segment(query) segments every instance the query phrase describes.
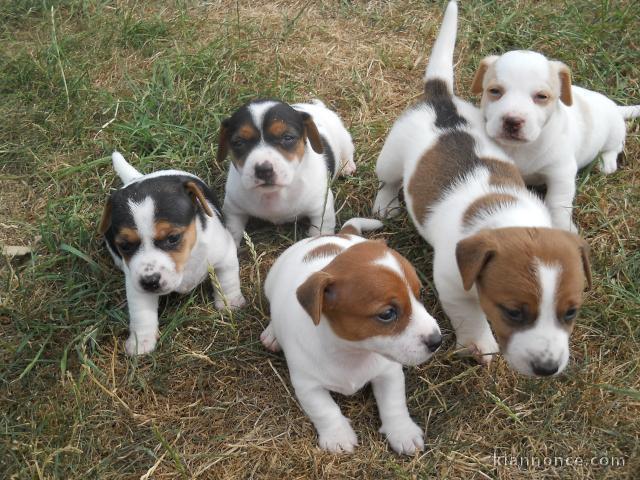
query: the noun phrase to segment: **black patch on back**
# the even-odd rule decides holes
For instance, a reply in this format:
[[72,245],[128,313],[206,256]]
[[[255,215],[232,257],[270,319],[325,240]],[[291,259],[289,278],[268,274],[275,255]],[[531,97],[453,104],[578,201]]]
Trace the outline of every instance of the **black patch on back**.
[[323,154],[327,168],[332,178],[336,172],[336,164],[335,157],[334,153],[325,137],[321,134],[320,136],[323,147]]
[[425,82],[425,103],[431,106],[435,110],[436,118],[435,126],[442,129],[447,128],[453,129],[467,124],[466,119],[459,115],[456,107],[444,81],[439,79],[432,79]]

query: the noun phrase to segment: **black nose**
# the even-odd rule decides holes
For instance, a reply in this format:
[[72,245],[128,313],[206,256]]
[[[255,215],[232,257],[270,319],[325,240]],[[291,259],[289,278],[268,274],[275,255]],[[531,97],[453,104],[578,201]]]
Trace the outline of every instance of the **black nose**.
[[151,292],[158,290],[160,286],[160,277],[161,277],[160,273],[155,273],[151,275],[140,277],[140,284],[144,290]]
[[531,364],[534,374],[541,376],[550,376],[556,373],[559,368],[559,364],[554,361],[546,360],[548,361],[533,361]]
[[259,164],[255,166],[255,174],[256,178],[263,180],[266,182],[268,182],[272,180],[274,176],[274,172],[273,167],[271,163],[265,162],[266,163]]
[[524,119],[517,117],[512,117],[508,116],[503,118],[503,122],[504,130],[510,133],[517,133],[525,122]]
[[441,333],[437,332],[430,335],[426,338],[424,339],[424,343],[425,343],[429,351],[433,353],[434,352],[439,348],[442,342],[442,338]]

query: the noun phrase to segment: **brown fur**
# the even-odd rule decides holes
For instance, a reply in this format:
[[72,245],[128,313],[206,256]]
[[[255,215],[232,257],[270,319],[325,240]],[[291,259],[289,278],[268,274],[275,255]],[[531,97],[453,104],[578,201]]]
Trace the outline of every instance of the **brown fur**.
[[156,222],[156,240],[162,240],[168,235],[182,232],[183,236],[180,243],[176,249],[167,251],[167,253],[172,259],[178,272],[182,271],[191,254],[192,249],[196,242],[197,237],[197,233],[195,221],[191,222],[187,227],[175,227],[167,222]]
[[271,135],[275,137],[279,137],[283,135],[287,130],[287,124],[282,120],[277,119],[272,121],[267,128],[267,132]]
[[321,258],[338,255],[340,253],[345,249],[338,244],[332,243],[326,243],[315,248],[307,253],[303,258],[303,262],[310,262],[316,259]]
[[463,223],[467,226],[473,223],[475,219],[489,212],[498,210],[500,207],[513,204],[517,201],[516,197],[508,194],[490,193],[479,198],[470,205],[466,210],[463,217]]
[[300,160],[304,157],[305,147],[305,143],[306,143],[304,138],[300,138],[296,144],[295,148],[293,150],[289,150],[285,149],[280,146],[276,146],[277,151],[282,154],[282,156],[291,162]]
[[560,99],[565,105],[570,106],[573,104],[573,100],[571,86],[571,74],[569,69],[564,63],[557,61],[553,61],[552,63],[556,68],[557,74],[560,80]]
[[[325,314],[334,333],[344,339],[351,341],[356,341],[380,335],[395,335],[401,333],[409,323],[411,312],[411,303],[407,282],[411,285],[412,290],[419,289],[419,282],[413,268],[410,263],[388,248],[382,241],[365,241],[349,248],[340,254],[322,270],[311,275],[297,290],[297,298],[315,323],[319,323],[322,313]],[[403,278],[394,271],[374,264],[375,260],[383,257],[389,252],[396,258],[402,258],[401,265],[405,273],[409,273],[408,278]],[[398,309],[398,320],[387,324],[375,319],[392,305]]]
[[192,200],[196,206],[199,204],[207,215],[212,218],[214,215],[206,200],[204,194],[198,185],[195,182],[189,181],[184,184],[186,190],[191,193]]
[[[513,332],[529,328],[537,318],[541,292],[536,269],[537,261],[549,265],[559,265],[562,270],[556,293],[556,303],[558,318],[562,318],[567,309],[572,306],[580,308],[585,281],[590,286],[590,276],[587,243],[577,235],[556,229],[511,227],[484,231],[460,241],[456,249],[456,255],[464,286],[467,290],[476,285],[480,302],[502,349],[506,346]],[[509,308],[526,308],[525,322],[521,325],[514,325],[504,318],[500,305]],[[562,325],[570,332],[575,322]]]
[[[120,243],[124,241],[135,244],[140,242],[140,237],[137,230],[132,228],[126,227],[122,227],[119,232],[115,236],[115,240],[116,246]],[[130,256],[124,254],[120,249],[119,251],[125,263],[128,263]]]
[[483,85],[484,79],[487,74],[495,61],[499,57],[495,56],[490,56],[484,58],[480,63],[473,79],[471,87],[471,92],[474,94],[481,94],[483,91]]
[[309,138],[310,143],[313,149],[317,153],[323,153],[324,149],[319,132],[311,116],[307,116],[303,121],[305,130],[305,136]]
[[98,231],[100,235],[104,235],[107,231],[111,225],[112,211],[112,203],[110,198],[105,205],[99,226]]

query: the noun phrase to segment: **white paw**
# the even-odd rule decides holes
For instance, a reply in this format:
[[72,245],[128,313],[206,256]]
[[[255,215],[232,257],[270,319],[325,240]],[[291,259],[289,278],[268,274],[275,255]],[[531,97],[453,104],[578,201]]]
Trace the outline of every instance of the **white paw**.
[[358,444],[357,437],[350,425],[348,420],[346,418],[335,425],[318,432],[318,443],[321,449],[336,453],[347,452],[351,453]]
[[339,173],[340,176],[346,176],[351,175],[356,172],[356,165],[353,159],[349,159],[349,161],[344,164],[343,165]]
[[238,294],[233,296],[228,297],[224,297],[216,295],[216,298],[214,302],[215,307],[220,310],[228,307],[230,309],[237,309],[242,307],[246,305],[246,301],[242,294]]
[[613,160],[607,159],[603,159],[602,163],[600,165],[600,171],[606,175],[608,175],[614,173],[617,169],[617,162],[615,158],[611,159]]
[[411,455],[418,451],[422,451],[424,448],[423,430],[409,418],[397,420],[391,425],[383,425],[379,431],[384,435],[390,446],[394,451],[400,454]]
[[272,352],[277,352],[281,350],[281,348],[277,340],[272,327],[270,323],[261,334],[260,339],[262,343],[266,349]]
[[379,218],[391,218],[395,217],[401,213],[401,207],[400,202],[397,196],[393,196],[386,194],[382,191],[380,191],[375,199],[373,209],[373,214]]
[[489,366],[495,354],[499,352],[499,347],[493,336],[488,336],[488,335],[483,338],[470,340],[460,339],[457,340],[459,345],[462,345],[463,349],[459,353],[460,355],[473,356],[479,364]]
[[145,354],[154,351],[157,341],[158,335],[157,333],[144,335],[136,334],[132,332],[125,343],[125,350],[128,355],[132,356]]

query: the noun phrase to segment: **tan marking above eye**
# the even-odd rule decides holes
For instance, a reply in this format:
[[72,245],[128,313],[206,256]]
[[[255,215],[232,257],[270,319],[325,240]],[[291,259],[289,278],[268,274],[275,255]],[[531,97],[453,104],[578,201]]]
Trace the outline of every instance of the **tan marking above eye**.
[[137,229],[126,227],[122,227],[118,233],[116,234],[115,238],[116,244],[120,241],[126,241],[130,243],[136,243],[140,242],[140,237]]
[[237,132],[237,136],[241,137],[246,140],[253,140],[259,138],[259,133],[256,128],[249,124],[244,124],[240,126]]
[[190,226],[177,226],[171,223],[166,221],[160,220],[155,223],[155,227],[154,240],[162,240],[171,235],[184,233]]
[[287,131],[288,127],[284,121],[280,120],[274,120],[267,128],[267,132],[271,135],[275,137],[279,137]]

